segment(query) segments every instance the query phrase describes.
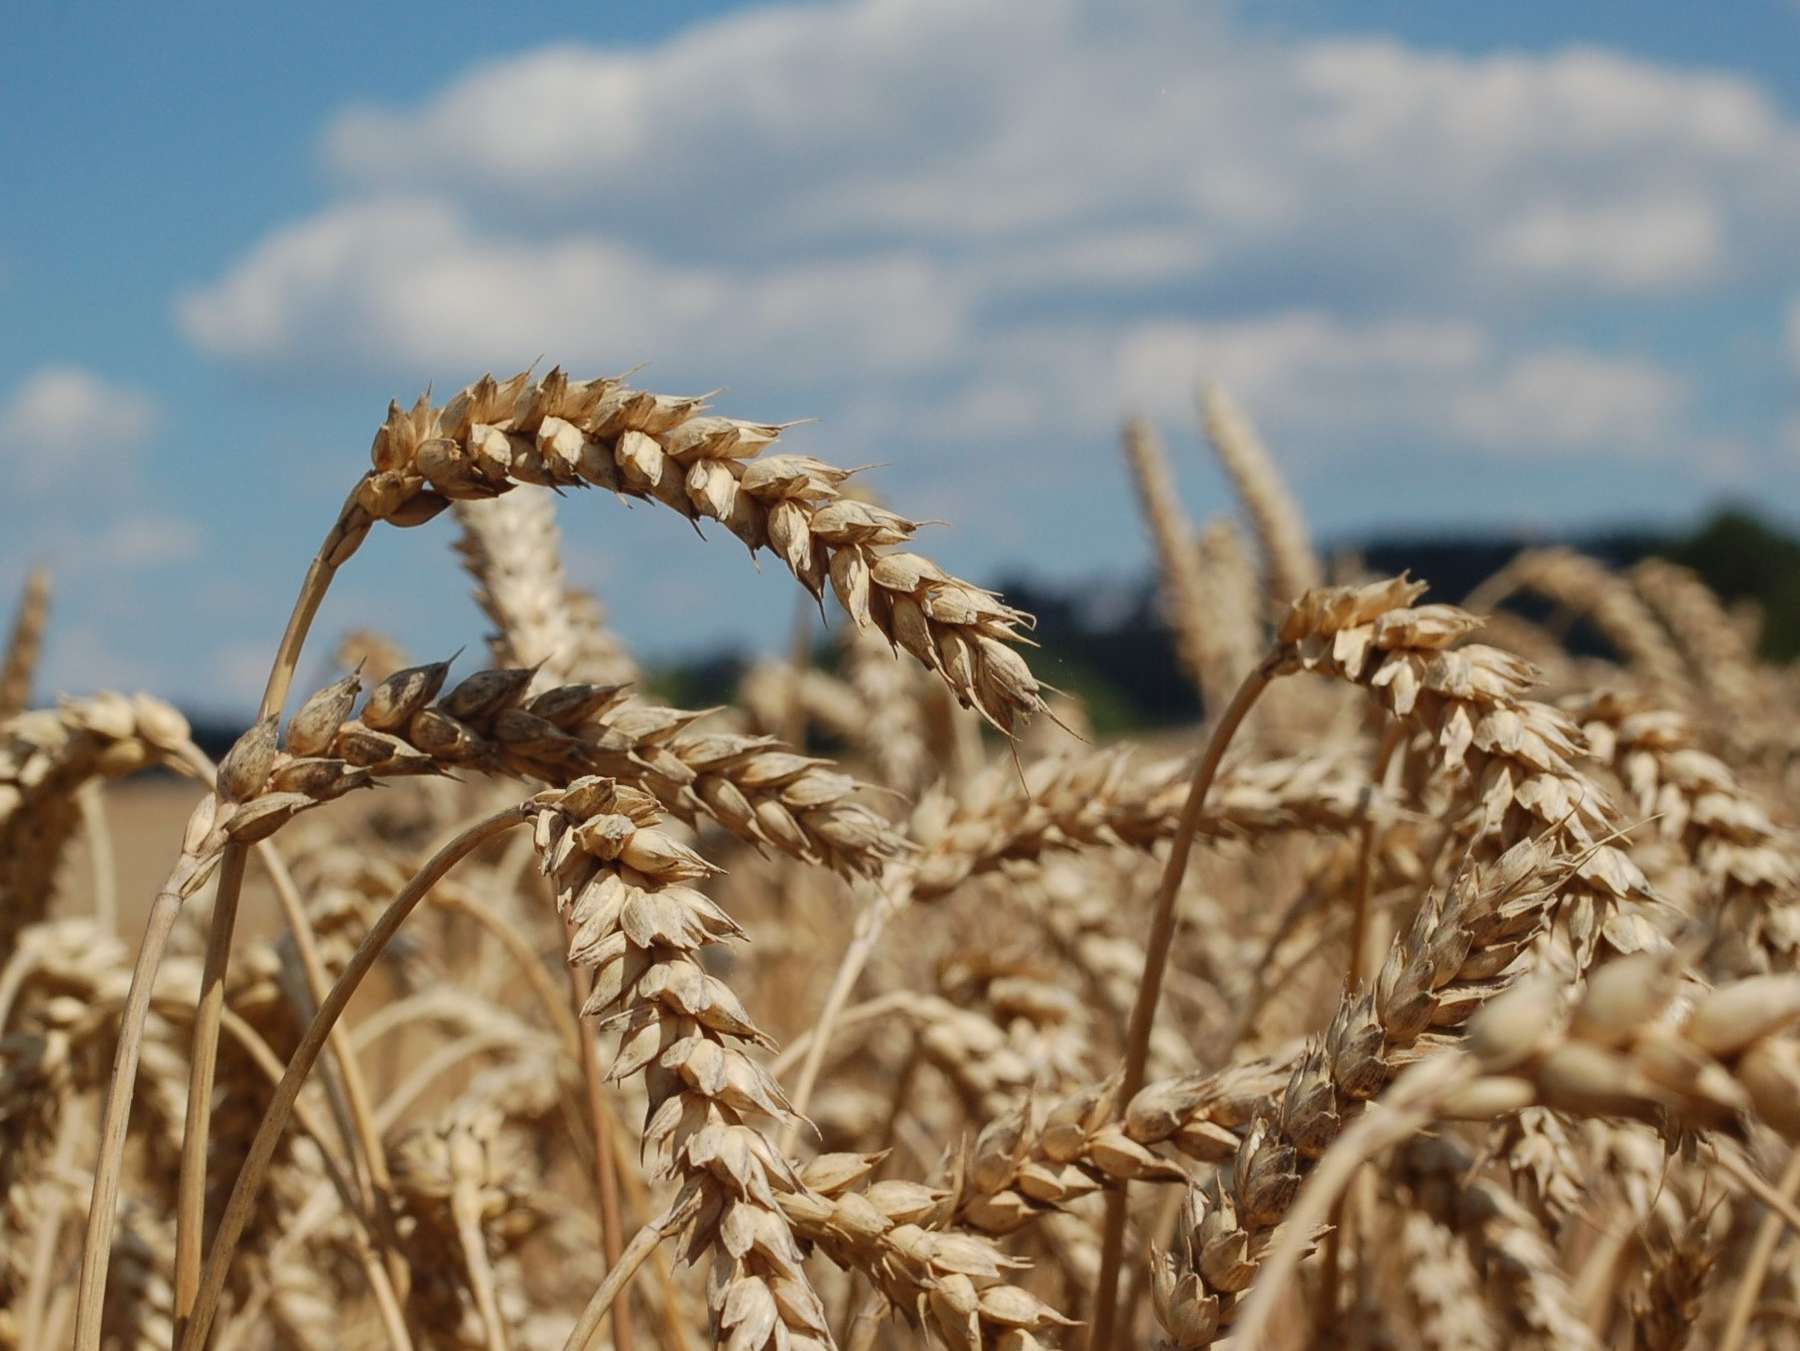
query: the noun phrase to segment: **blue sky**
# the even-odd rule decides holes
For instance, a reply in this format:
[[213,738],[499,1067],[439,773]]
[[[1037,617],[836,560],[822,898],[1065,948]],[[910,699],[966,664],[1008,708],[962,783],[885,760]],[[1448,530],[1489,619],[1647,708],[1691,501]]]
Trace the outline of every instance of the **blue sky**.
[[[1060,577],[1128,574],[1148,558],[1114,444],[1121,415],[1145,411],[1169,434],[1195,516],[1230,507],[1191,430],[1194,378],[1223,378],[1262,424],[1320,532],[1688,520],[1719,499],[1751,500],[1792,521],[1800,502],[1800,4],[1437,5],[1368,0],[1243,7],[1156,0],[858,0],[841,5],[594,4],[315,6],[39,5],[12,17],[0,112],[0,484],[0,586],[9,597],[31,560],[56,569],[59,609],[45,683],[56,690],[140,685],[221,710],[251,702],[305,560],[358,472],[385,401],[544,358],[585,374],[648,363],[639,380],[672,393],[727,386],[721,410],[769,420],[816,416],[794,447],[847,463],[880,462],[876,485],[901,510],[948,521],[927,543],[946,563],[980,577],[1022,565]],[[781,646],[792,614],[791,583],[668,516],[587,495],[562,506],[574,575],[601,591],[627,636],[653,655],[731,640]],[[342,578],[317,634],[371,623],[434,655],[482,634],[440,524],[376,539]]]

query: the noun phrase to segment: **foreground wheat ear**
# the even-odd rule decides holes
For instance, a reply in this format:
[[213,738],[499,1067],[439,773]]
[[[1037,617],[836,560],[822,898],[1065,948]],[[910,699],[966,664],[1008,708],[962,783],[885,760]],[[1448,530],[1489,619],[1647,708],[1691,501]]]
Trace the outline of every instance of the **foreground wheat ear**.
[[592,485],[670,507],[692,521],[716,519],[753,550],[771,548],[815,598],[829,585],[858,628],[873,627],[939,675],[962,702],[1008,733],[1045,706],[1037,683],[1015,649],[1030,618],[917,554],[884,551],[910,540],[918,525],[893,512],[846,497],[839,489],[853,472],[798,455],[765,455],[784,428],[708,414],[703,397],[670,397],[631,389],[618,380],[573,381],[557,368],[536,382],[525,372],[501,383],[487,376],[439,407],[422,399],[407,411],[394,404],[372,447],[373,469],[354,492],[337,526],[345,556],[377,520],[412,526],[429,519],[452,501],[492,498],[526,483],[554,488]]

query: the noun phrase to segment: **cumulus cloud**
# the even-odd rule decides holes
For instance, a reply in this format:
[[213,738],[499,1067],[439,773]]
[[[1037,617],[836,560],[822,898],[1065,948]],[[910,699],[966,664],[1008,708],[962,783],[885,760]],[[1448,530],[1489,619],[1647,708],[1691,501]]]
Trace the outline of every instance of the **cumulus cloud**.
[[85,368],[71,365],[52,365],[39,368],[22,379],[0,405],[0,459],[8,462],[15,480],[36,493],[78,476],[83,483],[92,482],[96,472],[119,472],[153,431],[157,411],[154,401],[141,391],[108,380]]
[[1243,322],[1157,325],[1137,332],[1122,351],[1121,387],[1129,403],[1175,417],[1190,403],[1195,375],[1219,381],[1284,427],[1355,440],[1360,434],[1401,431],[1526,456],[1578,450],[1598,453],[1669,452],[1679,443],[1671,431],[1685,413],[1690,391],[1681,376],[1649,360],[1568,349],[1549,349],[1512,357],[1501,354],[1487,333],[1469,323],[1398,320],[1356,324],[1301,311]]
[[156,513],[126,514],[106,525],[92,541],[87,552],[91,562],[138,569],[191,560],[200,555],[203,534],[197,524],[188,519]]
[[710,360],[716,368],[753,338],[757,347],[798,365],[821,361],[884,372],[928,362],[965,340],[963,302],[928,260],[899,253],[764,269],[671,265],[603,236],[572,234],[536,242],[483,235],[449,202],[414,198],[347,204],[276,232],[218,285],[184,298],[179,315],[193,338],[212,352],[268,362],[402,363],[440,369],[512,365],[544,349],[566,362],[623,367],[641,360]]
[[[866,0],[841,6],[757,8],[700,25],[645,51],[560,45],[478,66],[415,108],[358,107],[339,116],[326,135],[326,158],[352,186],[446,195],[494,219],[541,228],[593,212],[610,230],[721,256],[771,253],[819,242],[905,239],[960,247],[1012,240],[1054,264],[1041,279],[1062,284],[1087,272],[1078,241],[1128,227],[1176,229],[1214,255],[1327,258],[1403,278],[1428,263],[1458,262],[1562,286],[1651,291],[1687,285],[1721,264],[1730,243],[1776,247],[1797,213],[1770,185],[1800,166],[1800,135],[1755,85],[1731,76],[1677,70],[1599,50],[1475,57],[1423,52],[1386,39],[1279,41],[1230,22],[1220,7],[1157,2],[1115,7],[1054,0],[1024,8],[992,0]],[[1622,257],[1597,249],[1595,238],[1623,227]],[[1192,268],[1192,251],[1166,251],[1165,274]],[[1103,277],[1119,255],[1099,248],[1084,252]]]
[[219,359],[286,371],[380,370],[400,385],[548,358],[582,369],[616,370],[650,359],[661,383],[727,381],[758,414],[822,413],[844,452],[888,460],[892,441],[1015,475],[1019,458],[970,453],[1028,439],[1036,468],[1100,436],[1127,405],[1186,419],[1194,376],[1208,372],[1311,446],[1421,441],[1480,454],[1661,453],[1693,443],[1691,375],[1613,342],[1580,347],[1559,320],[1573,303],[1649,303],[1748,278],[1788,277],[1800,205],[1778,187],[1800,173],[1800,130],[1753,81],[1578,47],[1546,54],[1454,55],[1378,38],[1305,38],[1259,29],[1223,5],[1085,0],[858,0],[838,5],[770,5],[712,18],[643,49],[559,44],[474,64],[414,105],[346,108],[326,127],[321,148],[340,197],[278,229],[178,303],[183,331]]
[[1526,209],[1497,228],[1493,241],[1495,263],[1524,277],[1631,292],[1707,281],[1723,264],[1725,231],[1721,209],[1700,197],[1689,197],[1578,209],[1553,204]]

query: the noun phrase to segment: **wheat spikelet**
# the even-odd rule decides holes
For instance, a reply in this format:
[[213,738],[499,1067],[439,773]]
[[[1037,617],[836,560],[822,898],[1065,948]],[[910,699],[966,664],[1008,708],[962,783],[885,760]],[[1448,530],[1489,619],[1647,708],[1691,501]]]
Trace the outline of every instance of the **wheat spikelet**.
[[1492,1317],[1481,1296],[1478,1275],[1466,1246],[1451,1229],[1421,1210],[1406,1209],[1396,1217],[1404,1287],[1409,1297],[1422,1351],[1496,1351],[1500,1344]]
[[380,683],[397,671],[413,664],[405,649],[388,635],[367,628],[348,631],[340,638],[333,654],[333,663],[338,670],[358,673],[372,683]]
[[[1007,863],[1038,858],[1050,851],[1119,846],[1147,850],[1173,835],[1186,791],[1187,765],[1168,760],[1139,768],[1127,753],[1106,751],[1041,759],[1028,766],[1022,780],[1010,766],[994,766],[955,798],[940,789],[927,793],[913,813],[910,833],[921,852],[908,863],[915,898],[925,900],[943,895],[973,875]],[[1217,838],[1247,838],[1283,830],[1339,831],[1358,825],[1371,809],[1360,770],[1341,758],[1288,758],[1240,767],[1223,775],[1199,829]]]
[[40,659],[50,611],[50,577],[46,569],[34,568],[28,573],[18,602],[3,658],[0,662],[0,720],[5,720],[25,710],[30,704],[33,685]]
[[1219,385],[1203,385],[1198,394],[1200,409],[1208,439],[1233,485],[1254,529],[1263,561],[1264,589],[1270,609],[1276,613],[1322,581],[1322,572],[1300,508],[1283,482],[1270,455],[1236,401]]
[[847,655],[850,682],[862,705],[855,734],[883,784],[903,793],[915,793],[926,785],[934,759],[928,738],[929,696],[920,685],[929,678],[898,659],[897,654],[872,634],[857,634],[849,643]]
[[1030,1351],[1042,1345],[1034,1334],[1070,1325],[1070,1320],[1022,1288],[1008,1283],[1007,1276],[1027,1264],[1006,1254],[988,1238],[949,1227],[950,1192],[894,1179],[852,1191],[878,1160],[873,1156],[835,1153],[814,1159],[800,1174],[804,1189],[782,1193],[778,1200],[797,1233],[816,1244],[838,1264],[864,1272],[901,1312],[930,1330],[937,1341],[955,1351],[980,1351],[991,1346]]
[[1212,609],[1193,528],[1181,505],[1164,446],[1151,425],[1139,417],[1126,422],[1121,443],[1155,549],[1164,616],[1174,636],[1177,659],[1201,693],[1206,709],[1220,708],[1228,700],[1242,673],[1232,674],[1229,660],[1215,647]]
[[476,1345],[510,1344],[512,1340],[493,1279],[492,1262],[524,1241],[542,1222],[536,1154],[527,1137],[495,1100],[473,1094],[449,1108],[435,1124],[408,1132],[395,1144],[394,1182],[413,1225],[408,1238],[409,1262],[425,1279],[415,1281],[411,1294],[414,1317],[439,1340],[455,1338],[470,1315],[477,1325]]
[[1215,664],[1214,685],[1219,692],[1216,707],[1220,707],[1255,664],[1264,644],[1264,627],[1256,571],[1237,525],[1228,517],[1217,517],[1204,524],[1198,537],[1199,570],[1209,603],[1207,612],[1208,638]]
[[1714,990],[1681,992],[1676,958],[1668,953],[1639,953],[1594,971],[1580,999],[1566,1013],[1541,982],[1523,982],[1471,1024],[1469,1048],[1488,1073],[1447,1110],[1482,1118],[1536,1104],[1574,1113],[1662,1122],[1671,1117],[1698,1129],[1732,1131],[1752,1115],[1791,1140],[1800,1134],[1800,1040],[1787,1034],[1800,1019],[1800,976],[1788,974],[1747,977]]
[[1344,677],[1371,690],[1397,719],[1432,735],[1434,764],[1447,771],[1467,771],[1474,804],[1468,824],[1474,836],[1499,851],[1528,838],[1548,841],[1579,857],[1565,902],[1576,964],[1586,966],[1602,937],[1621,952],[1657,945],[1660,936],[1636,910],[1651,897],[1647,881],[1625,853],[1595,838],[1614,825],[1605,795],[1580,766],[1585,750],[1578,728],[1553,708],[1522,696],[1532,672],[1518,657],[1476,643],[1453,648],[1480,624],[1473,616],[1453,606],[1413,606],[1424,587],[1400,578],[1358,587],[1328,588],[1308,593],[1296,602],[1278,633],[1281,667]]
[[860,875],[874,875],[903,843],[881,819],[852,800],[861,786],[817,760],[788,752],[771,738],[688,730],[703,714],[633,702],[617,687],[566,684],[530,696],[531,668],[478,671],[437,699],[447,677],[448,662],[398,671],[370,693],[358,717],[351,719],[360,682],[350,675],[308,698],[287,726],[286,749],[275,748],[273,722],[269,723],[267,756],[243,802],[214,818],[211,839],[259,839],[299,813],[386,777],[484,770],[560,784],[605,771],[654,791],[667,809],[686,817],[704,815],[751,843]]
[[1590,620],[1631,668],[1640,674],[1656,694],[1667,700],[1681,700],[1691,688],[1681,655],[1629,582],[1590,558],[1567,548],[1525,550],[1468,596],[1465,607],[1484,614],[1518,591],[1533,591]]
[[860,695],[846,682],[813,666],[798,670],[789,662],[764,661],[753,664],[739,683],[736,696],[754,732],[779,736],[798,713],[808,727],[817,727],[830,736],[856,744],[867,737],[865,719],[867,711]]

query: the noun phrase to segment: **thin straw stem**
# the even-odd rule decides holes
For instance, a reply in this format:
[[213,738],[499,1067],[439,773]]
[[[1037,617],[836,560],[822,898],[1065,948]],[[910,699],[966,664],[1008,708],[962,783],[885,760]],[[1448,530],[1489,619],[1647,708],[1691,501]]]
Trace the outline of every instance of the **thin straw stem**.
[[180,885],[193,868],[193,860],[185,854],[151,905],[127,995],[111,1077],[107,1088],[82,1254],[75,1319],[74,1351],[98,1351],[102,1313],[130,1111],[141,1053],[143,1034],[156,975],[181,905]]
[[[1277,673],[1277,658],[1272,654],[1247,675],[1221,716],[1198,765],[1176,829],[1155,901],[1143,972],[1128,1027],[1125,1064],[1119,1094],[1119,1102],[1127,1104],[1144,1084],[1151,1035],[1176,922],[1176,902],[1209,790],[1226,749],[1245,716]],[[1101,1267],[1096,1291],[1094,1319],[1087,1344],[1093,1351],[1112,1347],[1119,1271],[1123,1258],[1128,1192],[1123,1181],[1108,1194]]]
[[[1719,1351],[1741,1351],[1769,1267],[1784,1230],[1785,1221],[1779,1212],[1771,1208],[1759,1227],[1748,1259],[1740,1276],[1719,1343]],[[1776,1187],[1780,1195],[1791,1201],[1800,1191],[1800,1148],[1795,1148]]]
[[486,817],[461,831],[434,854],[390,904],[365,937],[307,1029],[264,1116],[235,1183],[201,1274],[194,1310],[178,1342],[181,1351],[197,1351],[204,1346],[223,1291],[226,1275],[253,1205],[266,1178],[278,1140],[306,1078],[323,1049],[331,1029],[385,947],[423,897],[459,861],[490,838],[525,821],[526,807],[517,804]]
[[564,1345],[564,1351],[585,1351],[611,1307],[637,1270],[665,1238],[685,1225],[698,1209],[701,1199],[699,1191],[685,1191],[662,1216],[644,1225],[625,1248],[594,1293]]
[[[235,842],[226,845],[208,935],[194,1029],[187,1112],[179,1170],[174,1313],[178,1331],[190,1314],[196,1294],[204,1220],[205,1164],[210,1126],[210,1104],[217,1054],[219,1021],[248,847]],[[357,511],[354,491],[308,567],[272,664],[255,720],[256,724],[280,712],[285,703],[307,633],[336,572],[360,544],[361,534],[348,526]]]

